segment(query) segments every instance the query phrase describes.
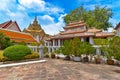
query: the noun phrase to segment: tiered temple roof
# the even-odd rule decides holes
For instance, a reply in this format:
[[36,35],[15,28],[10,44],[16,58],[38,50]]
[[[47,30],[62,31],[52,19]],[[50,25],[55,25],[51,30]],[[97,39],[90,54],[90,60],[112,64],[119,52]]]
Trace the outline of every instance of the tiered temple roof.
[[12,40],[16,42],[24,42],[28,43],[37,42],[31,35],[26,33],[15,31],[3,29],[0,29],[0,33],[1,32],[5,35],[7,36]]
[[66,27],[64,27],[64,31],[63,31],[58,34],[53,36],[50,40],[53,39],[59,39],[57,38],[63,39],[67,38],[80,37],[91,37],[91,36],[96,38],[100,37],[98,38],[103,38],[110,37],[114,36],[114,33],[104,32],[103,33],[101,29],[91,28],[88,29],[87,25],[85,25],[87,24],[82,21],[80,21],[78,22],[71,23],[66,25]]

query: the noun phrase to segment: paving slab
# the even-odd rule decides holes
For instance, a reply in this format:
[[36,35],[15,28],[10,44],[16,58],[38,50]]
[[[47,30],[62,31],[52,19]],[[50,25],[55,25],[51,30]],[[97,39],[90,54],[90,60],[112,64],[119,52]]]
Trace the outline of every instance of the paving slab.
[[120,67],[116,66],[101,64],[84,63],[79,62],[67,61],[60,59],[46,59],[47,62],[43,63],[37,63],[25,64],[23,65],[10,67],[0,68],[0,80],[120,80],[120,75],[119,70],[120,72]]

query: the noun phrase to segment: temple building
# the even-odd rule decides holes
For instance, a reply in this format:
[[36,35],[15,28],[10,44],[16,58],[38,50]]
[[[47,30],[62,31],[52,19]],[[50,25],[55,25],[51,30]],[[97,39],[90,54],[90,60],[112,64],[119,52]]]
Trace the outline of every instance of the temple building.
[[0,32],[4,34],[4,35],[9,37],[10,39],[11,40],[15,42],[16,43],[24,42],[28,44],[30,44],[36,42],[37,42],[30,34],[22,32],[21,31],[16,21],[13,21],[11,20],[0,24]]
[[59,34],[55,35],[49,39],[47,40],[46,45],[48,48],[49,52],[53,52],[54,50],[60,48],[58,47],[62,46],[65,40],[73,39],[75,37],[79,38],[81,41],[85,41],[90,43],[90,44],[94,45],[94,40],[92,39],[97,38],[105,38],[114,36],[114,33],[104,32],[100,29],[92,28],[88,28],[86,23],[83,22],[83,21],[80,21],[72,23],[65,25],[67,26],[62,28],[64,28],[64,31],[61,31]]
[[115,35],[120,37],[120,21],[114,29],[117,31],[115,31]]
[[40,24],[38,24],[37,18],[36,16],[32,24],[29,25],[28,28],[23,30],[23,32],[28,33],[30,33],[35,39],[36,40],[38,41],[36,42],[44,41],[46,38],[51,37],[49,35],[45,33],[43,29],[42,29]]
[[11,30],[21,32],[21,31],[16,21],[13,21],[11,20],[0,24],[0,28],[3,29]]

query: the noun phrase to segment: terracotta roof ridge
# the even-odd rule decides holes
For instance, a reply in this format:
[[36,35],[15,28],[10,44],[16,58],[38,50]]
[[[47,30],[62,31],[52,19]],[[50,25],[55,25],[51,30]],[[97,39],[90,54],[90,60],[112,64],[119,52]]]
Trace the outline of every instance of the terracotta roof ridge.
[[8,26],[12,21],[13,20],[10,20],[5,22],[1,24],[0,24],[2,28],[4,28]]

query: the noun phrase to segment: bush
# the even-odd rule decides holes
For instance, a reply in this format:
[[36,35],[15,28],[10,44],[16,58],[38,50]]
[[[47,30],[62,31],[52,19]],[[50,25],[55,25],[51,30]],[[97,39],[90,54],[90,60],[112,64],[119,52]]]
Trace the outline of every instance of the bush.
[[96,45],[108,45],[109,44],[109,40],[108,39],[104,39],[98,38],[100,39],[94,39],[95,46]]
[[39,58],[39,54],[35,52],[32,52],[32,54],[29,54],[25,56],[25,59],[30,59]]
[[21,60],[25,58],[23,57],[29,54],[31,54],[31,52],[30,48],[26,47],[28,46],[20,45],[14,45],[16,46],[11,46],[5,49],[3,53],[3,55],[11,60],[16,60],[14,61],[19,60]]

